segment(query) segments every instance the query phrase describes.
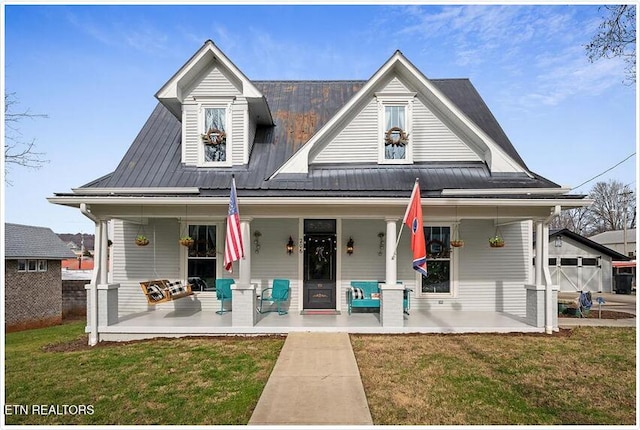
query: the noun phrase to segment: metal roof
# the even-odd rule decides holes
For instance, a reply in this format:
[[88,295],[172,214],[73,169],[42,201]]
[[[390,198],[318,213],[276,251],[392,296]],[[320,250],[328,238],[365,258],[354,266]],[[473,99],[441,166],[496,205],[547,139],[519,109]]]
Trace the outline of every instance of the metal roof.
[[[272,174],[325,124],[358,92],[367,81],[254,81],[255,86],[265,95],[276,125],[258,127],[248,165],[229,168],[200,168],[181,164],[181,124],[163,105],[158,104],[114,172],[86,184],[83,188],[199,187],[203,195],[227,195],[230,182],[230,174],[235,175],[238,192],[243,195],[276,196],[280,195],[367,196],[402,196],[410,194],[415,178],[420,178],[421,189],[435,191],[445,189],[542,188],[560,188],[557,184],[534,174],[532,178],[524,174],[492,174],[484,163],[416,163],[412,165],[384,166],[368,164],[311,165],[308,174],[278,175],[275,179],[266,180]],[[519,163],[525,164],[484,102],[468,79],[434,79],[433,83],[508,154]]]
[[5,259],[31,258],[50,259],[55,259],[60,260],[68,258],[73,258],[76,256],[57,235],[49,228],[7,223],[5,223]]

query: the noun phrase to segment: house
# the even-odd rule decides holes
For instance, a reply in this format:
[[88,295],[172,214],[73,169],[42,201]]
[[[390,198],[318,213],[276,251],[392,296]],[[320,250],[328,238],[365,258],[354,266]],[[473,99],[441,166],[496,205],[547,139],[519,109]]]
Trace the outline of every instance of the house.
[[5,223],[5,281],[4,285],[5,307],[5,330],[10,331],[59,324],[62,319],[62,295],[61,260],[74,256],[73,252],[56,235],[50,228]]
[[[366,81],[251,81],[210,39],[154,94],[159,102],[115,170],[70,192],[55,193],[48,201],[77,208],[96,224],[96,266],[89,293],[88,326],[89,342],[191,334],[284,333],[294,330],[338,330],[387,333],[504,330],[552,332],[557,329],[556,310],[557,292],[546,264],[533,271],[532,260],[548,261],[548,224],[564,208],[583,207],[590,202],[530,170],[468,79],[429,79],[398,50]],[[402,222],[416,178],[420,185],[428,258],[428,277],[421,277],[413,268],[409,239]],[[223,270],[224,231],[233,176],[236,184],[245,257],[232,265],[233,274]],[[195,277],[205,280],[194,296],[149,306],[139,284],[152,279],[185,280]],[[256,315],[256,296],[276,278],[291,280],[287,315]],[[346,297],[352,281],[378,281],[381,303],[377,312],[346,313]],[[220,306],[212,287],[219,278],[234,278],[232,312],[215,315]],[[488,239],[498,234],[507,241],[503,248],[490,248]],[[189,235],[196,241],[191,247],[179,246],[178,238]],[[137,246],[133,240],[140,234],[149,238],[148,246]],[[464,239],[464,247],[450,247],[451,238]],[[113,270],[109,272],[106,260],[108,239]],[[408,315],[403,307],[408,297],[411,308]],[[107,237],[107,225],[114,227],[112,237]],[[533,231],[539,239],[533,251]]]
[[550,232],[549,243],[549,267],[552,280],[554,285],[558,285],[561,292],[577,292],[584,291],[614,293],[613,273],[613,262],[628,262],[630,259],[624,255],[567,229],[562,229]]
[[636,259],[636,229],[628,229],[626,230],[619,230],[609,231],[597,234],[590,237],[591,240],[629,257]]

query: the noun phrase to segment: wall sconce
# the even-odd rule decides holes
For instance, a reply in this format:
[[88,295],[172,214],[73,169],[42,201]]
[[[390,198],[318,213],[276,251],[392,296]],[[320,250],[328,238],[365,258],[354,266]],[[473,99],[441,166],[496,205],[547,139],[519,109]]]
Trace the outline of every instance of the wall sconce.
[[254,237],[255,237],[254,241],[255,249],[255,253],[259,253],[261,246],[259,239],[261,236],[262,235],[261,232],[256,230],[254,233]]
[[384,239],[384,234],[383,232],[379,232],[378,234],[379,240],[379,248],[378,255],[381,256],[383,255],[384,247],[384,242],[383,237]]
[[303,238],[301,236],[299,239],[298,249],[299,247],[299,253],[303,253],[305,249],[304,246]]
[[347,243],[346,247],[346,251],[348,255],[352,255],[354,251],[354,242],[351,236],[349,240]]
[[555,238],[554,242],[554,246],[557,247],[562,247],[562,236],[558,235]]
[[286,245],[286,249],[288,254],[291,255],[293,252],[295,245],[293,240],[291,236],[290,236],[287,244]]

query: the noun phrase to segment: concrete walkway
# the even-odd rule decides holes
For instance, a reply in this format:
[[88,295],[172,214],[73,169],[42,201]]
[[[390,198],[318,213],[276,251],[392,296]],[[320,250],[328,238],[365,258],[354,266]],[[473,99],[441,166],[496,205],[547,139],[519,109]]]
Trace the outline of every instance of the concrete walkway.
[[373,424],[357,365],[348,334],[340,333],[293,332],[288,334],[282,350],[250,420],[248,425],[369,425]]

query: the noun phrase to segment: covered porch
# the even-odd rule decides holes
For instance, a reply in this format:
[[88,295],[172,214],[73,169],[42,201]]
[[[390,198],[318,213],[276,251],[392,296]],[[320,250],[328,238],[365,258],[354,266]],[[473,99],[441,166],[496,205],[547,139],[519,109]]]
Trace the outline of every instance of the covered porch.
[[345,313],[331,315],[290,313],[286,315],[271,313],[257,315],[255,325],[248,327],[233,327],[232,312],[219,315],[212,311],[194,311],[186,309],[169,310],[165,309],[139,312],[123,316],[115,324],[99,327],[101,341],[123,341],[161,337],[206,336],[243,335],[285,335],[290,332],[301,331],[336,332],[379,334],[439,333],[544,333],[544,327],[536,327],[528,324],[524,318],[500,312],[466,311],[440,311],[416,310],[404,316],[403,326],[393,327],[385,327],[381,325],[379,312],[356,312],[349,315]]

